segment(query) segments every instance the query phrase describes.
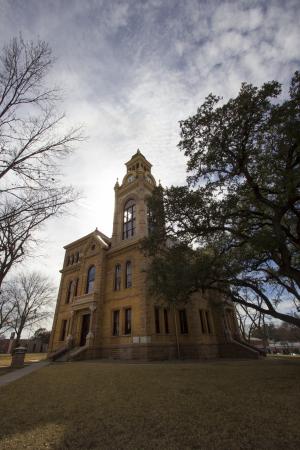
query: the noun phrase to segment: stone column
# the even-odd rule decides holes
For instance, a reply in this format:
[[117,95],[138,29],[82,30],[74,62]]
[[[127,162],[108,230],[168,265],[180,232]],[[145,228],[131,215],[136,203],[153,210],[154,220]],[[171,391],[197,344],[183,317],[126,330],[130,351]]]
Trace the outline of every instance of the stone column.
[[93,325],[92,325],[94,314],[95,309],[96,311],[96,306],[93,305],[89,307],[90,311],[90,318],[89,329],[89,333],[87,334],[86,341],[86,345],[89,347],[91,347],[93,343],[94,337],[94,335],[92,331]]
[[119,217],[118,202],[118,198],[119,184],[118,179],[114,187],[115,193],[115,199],[114,212],[113,227],[112,240],[112,244],[115,245],[120,238],[120,236],[118,236],[119,230]]
[[69,326],[68,335],[66,339],[68,349],[69,347],[70,349],[73,345],[73,338],[72,333],[73,323],[75,312],[76,311],[71,311],[71,315],[69,321],[70,319]]

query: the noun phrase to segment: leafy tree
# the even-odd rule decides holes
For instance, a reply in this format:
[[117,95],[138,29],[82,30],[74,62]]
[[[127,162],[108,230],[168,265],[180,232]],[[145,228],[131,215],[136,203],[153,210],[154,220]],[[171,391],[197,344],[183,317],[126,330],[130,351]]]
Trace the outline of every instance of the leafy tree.
[[[184,186],[166,188],[160,196],[154,195],[149,204],[154,216],[164,214],[165,229],[159,227],[157,232],[145,242],[144,247],[153,258],[149,270],[149,285],[153,292],[167,299],[172,286],[177,295],[187,299],[191,293],[199,289],[211,289],[231,298],[236,303],[300,327],[300,318],[297,314],[300,310],[300,73],[296,72],[292,78],[288,98],[281,100],[282,88],[277,81],[267,82],[260,88],[243,83],[238,96],[221,105],[221,98],[210,94],[195,115],[181,122],[181,139],[179,146],[187,158],[188,184]],[[174,283],[172,270],[176,272],[176,279]]]
[[58,111],[59,99],[59,90],[48,86],[47,77],[53,64],[53,60],[50,48],[44,41],[26,42],[20,37],[14,39],[4,47],[0,56],[0,288],[4,279],[12,268],[24,259],[35,239],[35,232],[48,218],[63,212],[65,207],[78,196],[70,186],[64,186],[60,179],[59,164],[70,152],[72,144],[81,139],[80,130],[74,128],[64,131],[64,115]]
[[252,336],[263,339],[268,339],[273,340],[277,342],[282,341],[296,342],[300,342],[300,332],[299,327],[287,323],[283,323],[277,326],[272,323],[270,324],[266,324],[262,327],[258,327],[253,331]]
[[35,332],[32,338],[33,339],[40,339],[43,343],[48,344],[50,339],[51,333],[51,331],[49,331],[45,328],[38,328]]

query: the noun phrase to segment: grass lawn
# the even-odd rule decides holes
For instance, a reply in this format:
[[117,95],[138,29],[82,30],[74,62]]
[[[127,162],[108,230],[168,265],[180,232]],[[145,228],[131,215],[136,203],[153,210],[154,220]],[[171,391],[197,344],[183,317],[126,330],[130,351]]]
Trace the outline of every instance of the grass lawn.
[[109,363],[99,361],[52,364],[0,389],[0,450],[17,449],[68,449],[72,450],[97,449],[130,449],[134,450],[151,449],[222,449],[227,450],[244,449],[283,450],[300,448],[300,423],[299,419],[300,401],[300,358],[288,359],[270,359],[255,361],[220,361],[200,363],[169,363],[135,364]]
[[[5,374],[11,371],[10,367],[11,361],[11,355],[9,354],[0,354],[0,376]],[[42,360],[46,358],[47,354],[45,353],[29,353],[25,355],[25,366]]]

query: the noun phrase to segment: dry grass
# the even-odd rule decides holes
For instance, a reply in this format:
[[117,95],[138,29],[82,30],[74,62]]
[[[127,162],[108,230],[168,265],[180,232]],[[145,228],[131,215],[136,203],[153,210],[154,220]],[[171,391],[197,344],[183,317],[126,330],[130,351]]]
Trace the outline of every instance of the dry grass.
[[95,362],[62,363],[51,365],[0,389],[1,414],[0,419],[0,450],[25,449],[35,450],[45,449],[134,449],[224,449],[228,450],[243,449],[285,449],[300,449],[299,400],[300,387],[299,383],[300,359],[280,360],[242,361],[222,361],[202,363],[126,364]]
[[[5,374],[11,371],[10,367],[11,361],[11,355],[9,354],[0,354],[0,376]],[[47,355],[46,353],[29,353],[25,355],[25,366],[46,359]]]

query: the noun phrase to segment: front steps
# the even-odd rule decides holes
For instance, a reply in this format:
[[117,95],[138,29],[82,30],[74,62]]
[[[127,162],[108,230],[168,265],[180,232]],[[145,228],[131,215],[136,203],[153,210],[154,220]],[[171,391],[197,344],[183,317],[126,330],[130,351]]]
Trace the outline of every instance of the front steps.
[[84,359],[84,353],[88,350],[87,346],[80,346],[71,348],[65,347],[63,347],[59,349],[54,353],[49,356],[49,359],[56,362],[63,362],[79,360]]
[[88,347],[86,346],[83,346],[79,347],[75,347],[71,349],[67,352],[63,354],[63,355],[56,359],[56,362],[67,362],[84,359],[83,354],[87,351]]
[[230,358],[232,359],[237,358],[258,359],[263,356],[261,351],[245,343],[239,341],[233,340],[225,344],[219,345],[220,357],[225,358]]
[[206,360],[219,358],[242,359],[259,359],[262,355],[261,351],[245,343],[233,339],[229,342],[216,345],[181,345],[179,359],[176,346],[147,345],[141,346],[128,345],[93,348],[86,346],[72,348],[62,352],[51,358],[54,361],[61,362],[76,361],[89,359],[122,360],[148,361],[183,360]]

